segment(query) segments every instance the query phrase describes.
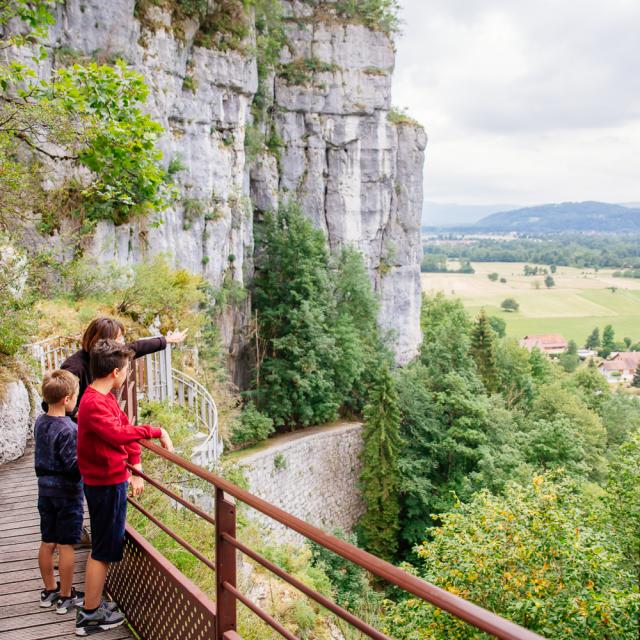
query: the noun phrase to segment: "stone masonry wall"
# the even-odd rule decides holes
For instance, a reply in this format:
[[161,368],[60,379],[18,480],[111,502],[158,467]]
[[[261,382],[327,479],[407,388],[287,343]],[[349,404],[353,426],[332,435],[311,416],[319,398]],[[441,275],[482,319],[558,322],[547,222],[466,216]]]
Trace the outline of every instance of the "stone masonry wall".
[[[363,503],[357,486],[360,470],[359,458],[362,448],[362,424],[349,423],[331,427],[322,427],[306,430],[275,443],[267,449],[243,457],[239,460],[249,484],[249,491],[309,523],[330,533],[338,527],[350,533],[363,511]],[[302,538],[266,517],[251,510],[249,515],[274,534],[274,541],[299,542]]]

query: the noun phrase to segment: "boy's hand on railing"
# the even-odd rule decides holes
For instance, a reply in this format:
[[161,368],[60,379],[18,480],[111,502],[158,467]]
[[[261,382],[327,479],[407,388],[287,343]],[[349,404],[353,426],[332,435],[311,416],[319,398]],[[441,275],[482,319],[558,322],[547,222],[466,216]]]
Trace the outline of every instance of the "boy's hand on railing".
[[170,344],[177,344],[182,343],[185,339],[189,330],[187,329],[183,331],[177,330],[168,332],[166,336],[166,342]]
[[[130,486],[131,496],[135,497],[139,496],[144,490],[144,481],[142,477],[132,474],[130,480]],[[142,470],[141,464],[136,464],[133,469]]]
[[162,428],[161,432],[162,432],[159,440],[162,447],[166,449],[167,451],[172,452],[174,451],[174,447],[170,437],[166,430]]

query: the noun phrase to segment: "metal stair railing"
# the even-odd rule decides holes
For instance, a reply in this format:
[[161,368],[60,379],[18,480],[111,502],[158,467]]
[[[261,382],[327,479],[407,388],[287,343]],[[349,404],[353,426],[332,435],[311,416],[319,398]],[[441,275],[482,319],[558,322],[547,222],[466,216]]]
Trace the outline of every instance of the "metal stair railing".
[[219,435],[218,412],[214,399],[204,386],[191,376],[184,372],[173,367],[171,344],[165,350],[149,354],[136,361],[136,388],[138,397],[177,405],[187,409],[194,419],[196,427],[206,434],[203,442],[194,447],[192,453],[194,462],[206,467],[210,467],[219,461],[223,451],[223,444]]
[[55,337],[42,340],[38,342],[26,345],[32,355],[40,365],[43,376],[46,371],[59,368],[63,361],[75,352],[80,349],[81,343],[79,336],[57,336]]

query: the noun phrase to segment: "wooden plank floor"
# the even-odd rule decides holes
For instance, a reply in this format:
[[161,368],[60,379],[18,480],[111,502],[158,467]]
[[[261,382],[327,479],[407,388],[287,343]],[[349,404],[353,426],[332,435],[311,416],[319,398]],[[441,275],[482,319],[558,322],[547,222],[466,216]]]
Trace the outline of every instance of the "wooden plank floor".
[[[37,509],[37,481],[34,470],[33,450],[29,448],[22,458],[0,466],[0,640],[45,640],[55,638],[70,640],[77,637],[74,632],[75,614],[71,612],[65,615],[57,615],[54,607],[47,609],[39,607],[39,593],[42,588],[37,559],[40,542],[39,516]],[[76,563],[74,584],[83,591],[84,571],[88,550],[82,549],[76,552]],[[129,629],[124,625],[117,629],[97,634],[98,638],[106,640],[119,640],[133,637]]]

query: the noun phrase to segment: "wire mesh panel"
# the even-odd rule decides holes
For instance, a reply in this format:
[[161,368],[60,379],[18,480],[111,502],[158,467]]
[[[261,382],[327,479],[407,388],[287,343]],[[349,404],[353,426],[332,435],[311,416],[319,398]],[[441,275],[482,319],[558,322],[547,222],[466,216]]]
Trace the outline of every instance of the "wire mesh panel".
[[119,604],[128,621],[142,640],[212,640],[215,632],[215,604],[194,584],[180,572],[128,524],[123,561],[111,565],[106,589]]

